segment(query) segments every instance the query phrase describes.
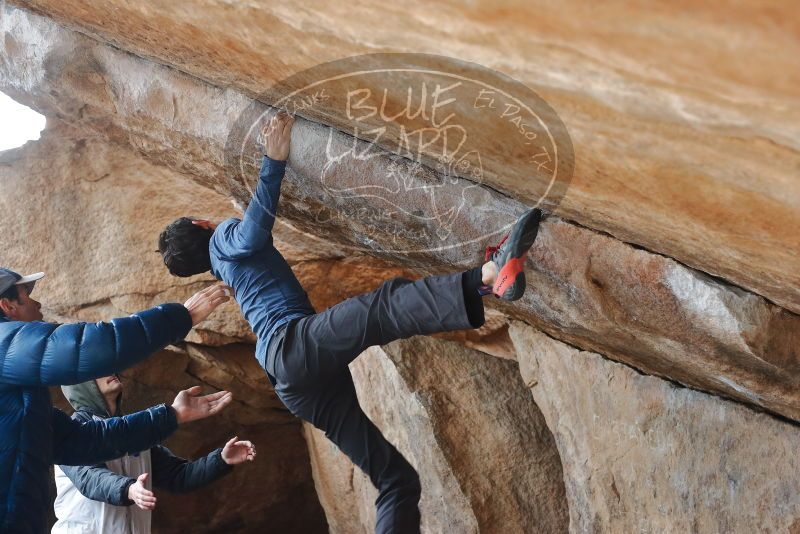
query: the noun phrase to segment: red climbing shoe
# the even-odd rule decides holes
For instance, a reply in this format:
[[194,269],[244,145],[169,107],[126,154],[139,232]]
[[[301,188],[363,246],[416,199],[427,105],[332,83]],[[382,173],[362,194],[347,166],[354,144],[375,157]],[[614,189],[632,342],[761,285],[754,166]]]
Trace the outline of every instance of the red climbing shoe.
[[513,301],[521,298],[525,291],[526,283],[524,268],[524,262],[526,254],[533,244],[536,238],[542,214],[540,209],[536,208],[528,211],[519,218],[509,234],[505,236],[498,246],[486,248],[485,261],[493,261],[499,270],[491,290],[496,296],[505,300]]

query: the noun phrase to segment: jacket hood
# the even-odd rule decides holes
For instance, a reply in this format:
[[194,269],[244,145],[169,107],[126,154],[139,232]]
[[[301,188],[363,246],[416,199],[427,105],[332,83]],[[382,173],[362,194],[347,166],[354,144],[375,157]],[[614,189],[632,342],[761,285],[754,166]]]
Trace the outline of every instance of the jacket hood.
[[121,415],[121,411],[122,392],[120,392],[117,401],[117,412],[114,414],[110,414],[104,398],[99,389],[95,380],[91,380],[79,384],[61,387],[63,393],[70,404],[76,411],[81,410],[87,411],[94,415],[105,418]]

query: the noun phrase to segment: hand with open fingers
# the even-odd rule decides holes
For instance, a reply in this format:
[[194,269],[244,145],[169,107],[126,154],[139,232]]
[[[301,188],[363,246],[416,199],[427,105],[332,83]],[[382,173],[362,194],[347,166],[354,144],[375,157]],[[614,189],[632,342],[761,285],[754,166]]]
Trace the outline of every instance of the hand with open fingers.
[[143,510],[152,510],[155,508],[157,500],[153,492],[146,488],[147,479],[149,475],[147,472],[138,477],[135,483],[129,486],[128,491],[128,498],[138,507]]
[[229,465],[235,465],[240,464],[246,461],[254,461],[256,454],[255,446],[249,441],[238,441],[238,436],[235,436],[226,443],[222,451],[222,458],[225,463]]
[[295,119],[286,112],[280,112],[273,116],[262,131],[262,135],[265,141],[265,151],[267,156],[271,159],[278,161],[284,161],[288,159],[289,153],[292,127]]
[[227,391],[223,391],[203,396],[199,396],[202,390],[200,386],[193,386],[195,387],[180,391],[173,402],[172,407],[175,410],[178,424],[182,424],[188,422],[208,417],[217,413],[223,409],[232,401],[233,397],[231,393]]
[[204,320],[220,305],[230,300],[231,291],[229,287],[223,284],[214,284],[199,291],[190,297],[184,304],[190,314],[193,327]]

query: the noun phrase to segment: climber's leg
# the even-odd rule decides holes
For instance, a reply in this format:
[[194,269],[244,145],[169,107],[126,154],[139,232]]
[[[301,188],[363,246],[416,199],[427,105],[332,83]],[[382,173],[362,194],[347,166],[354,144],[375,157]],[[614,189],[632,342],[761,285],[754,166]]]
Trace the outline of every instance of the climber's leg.
[[376,533],[419,534],[420,516],[418,506],[421,490],[419,475],[403,456],[388,442],[360,408],[350,373],[346,371],[320,388],[299,388],[287,387],[279,381],[275,391],[292,413],[324,431],[329,439],[358,466],[366,473],[379,492],[376,502],[377,512]]
[[[427,334],[480,327],[484,321],[484,311],[479,288],[482,284],[481,269],[477,268],[466,272],[430,277],[414,281],[398,278],[386,281],[375,291],[348,299],[320,313],[289,322],[284,330],[276,333],[269,350],[267,371],[280,381],[297,384],[319,381],[326,382],[336,375],[346,373],[348,364],[368,347],[420,334]],[[280,339],[281,350],[276,350]]]
[[[274,335],[267,352],[266,371],[274,378],[293,384],[324,382],[346,371],[348,364],[366,348],[417,335],[480,327],[485,320],[481,296],[493,292],[503,299],[514,300],[520,298],[525,290],[524,260],[537,235],[541,211],[533,208],[522,215],[499,246],[487,248],[487,263],[482,267],[459,273],[429,277],[415,281],[399,278],[385,282],[375,291],[351,298],[320,313],[291,321]],[[280,341],[281,350],[276,350]]]

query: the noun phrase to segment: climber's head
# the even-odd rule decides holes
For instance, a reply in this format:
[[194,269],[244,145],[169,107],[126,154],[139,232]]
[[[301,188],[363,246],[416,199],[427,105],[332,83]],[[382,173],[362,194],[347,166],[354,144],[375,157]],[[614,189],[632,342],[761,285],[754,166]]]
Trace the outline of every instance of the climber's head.
[[207,220],[190,217],[181,217],[166,227],[159,237],[158,249],[170,273],[180,277],[186,277],[205,272],[211,269],[209,249],[209,241],[217,225]]

